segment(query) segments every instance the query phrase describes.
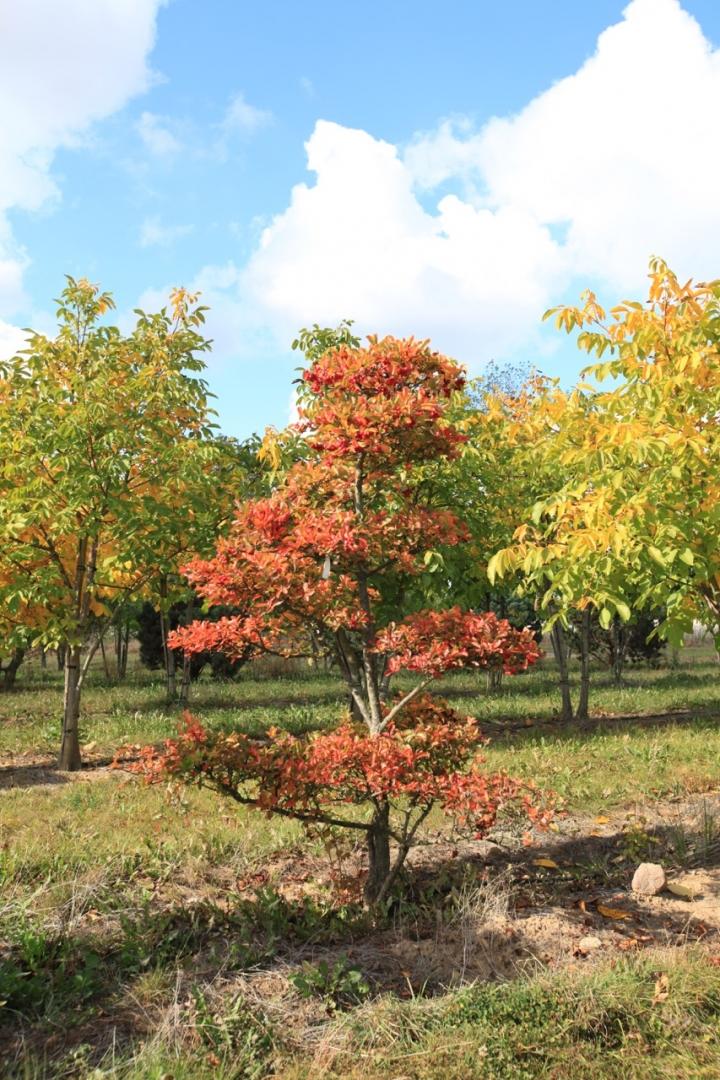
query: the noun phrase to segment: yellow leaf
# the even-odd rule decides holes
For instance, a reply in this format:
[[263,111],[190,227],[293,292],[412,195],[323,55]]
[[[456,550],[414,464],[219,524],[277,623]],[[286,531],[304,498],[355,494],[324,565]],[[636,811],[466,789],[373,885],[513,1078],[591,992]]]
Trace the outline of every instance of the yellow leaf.
[[550,869],[559,869],[559,865],[553,860],[549,858],[537,858],[533,860],[533,865],[539,867]]
[[680,898],[692,901],[698,895],[698,891],[691,886],[677,882],[668,882],[666,885],[667,890]]
[[600,903],[595,906],[597,910],[603,917],[614,920],[623,920],[631,917],[631,913],[623,909],[613,908]]
[[600,815],[594,819],[596,824],[603,825],[609,823],[610,820],[608,816]]

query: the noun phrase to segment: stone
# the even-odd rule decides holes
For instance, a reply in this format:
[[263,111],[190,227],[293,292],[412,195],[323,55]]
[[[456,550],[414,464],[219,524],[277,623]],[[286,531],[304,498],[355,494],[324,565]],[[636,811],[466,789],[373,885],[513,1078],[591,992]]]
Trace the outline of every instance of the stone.
[[586,953],[602,947],[602,942],[600,938],[592,935],[587,935],[580,939],[578,944],[578,948],[581,952]]
[[650,863],[642,863],[637,868],[632,880],[632,890],[640,895],[651,896],[658,894],[665,887],[666,881],[665,871],[661,865]]

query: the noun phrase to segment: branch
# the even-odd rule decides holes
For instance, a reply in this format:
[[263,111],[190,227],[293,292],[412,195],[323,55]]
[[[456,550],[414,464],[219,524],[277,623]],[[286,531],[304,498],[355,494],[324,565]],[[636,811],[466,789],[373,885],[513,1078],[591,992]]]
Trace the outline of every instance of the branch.
[[369,831],[371,826],[366,823],[335,818],[324,814],[315,815],[301,811],[291,810],[280,807],[266,807],[261,805],[257,799],[243,795],[235,789],[219,781],[215,781],[218,790],[240,804],[251,806],[269,813],[276,814],[312,824],[322,824],[365,831]]
[[434,676],[431,676],[419,683],[407,694],[398,702],[394,705],[390,711],[384,718],[378,730],[378,733],[382,732],[385,728],[404,707],[419,693],[434,680]]

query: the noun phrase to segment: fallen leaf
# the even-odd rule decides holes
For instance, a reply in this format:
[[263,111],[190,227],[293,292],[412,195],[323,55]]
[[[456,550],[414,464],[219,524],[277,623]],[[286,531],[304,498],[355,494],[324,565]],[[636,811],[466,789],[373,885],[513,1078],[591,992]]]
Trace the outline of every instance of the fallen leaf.
[[595,908],[603,917],[614,920],[623,920],[631,917],[631,913],[623,909],[613,908],[600,903],[598,903]]
[[677,897],[691,901],[695,899],[698,895],[698,891],[691,886],[677,882],[668,882],[666,885],[667,890]]
[[608,816],[600,815],[594,819],[596,824],[603,825],[609,823],[610,820]]
[[553,860],[549,858],[537,858],[533,860],[533,865],[539,867],[550,869],[559,869],[559,865]]
[[657,1004],[667,999],[669,995],[669,982],[667,974],[663,973],[657,978],[655,985],[655,992],[652,1000],[652,1004]]

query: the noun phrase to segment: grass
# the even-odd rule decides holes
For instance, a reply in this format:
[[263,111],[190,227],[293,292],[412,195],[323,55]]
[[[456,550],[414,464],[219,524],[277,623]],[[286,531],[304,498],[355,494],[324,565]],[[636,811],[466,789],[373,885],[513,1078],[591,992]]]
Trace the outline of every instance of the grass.
[[352,1080],[399,1077],[405,1080],[466,1080],[480,1076],[489,1080],[530,1080],[539,1076],[574,1080],[635,1078],[649,1080],[715,1077],[720,1071],[720,970],[703,955],[689,951],[681,957],[658,953],[586,974],[578,972],[552,976],[545,974],[496,986],[477,986],[438,1000],[418,1000],[405,1004],[389,999],[371,1005],[326,1034],[323,1050],[309,1066],[305,1061],[281,1073],[283,1080],[306,1080],[321,1076]]
[[[7,1077],[232,1078],[300,1080],[311,1077],[503,1078],[546,1077],[708,1077],[720,1075],[720,973],[707,949],[675,949],[589,971],[542,973],[496,986],[479,986],[406,1001],[379,985],[350,1002],[357,988],[371,984],[348,957],[376,933],[362,913],[333,899],[324,877],[328,853],[296,825],[227,805],[207,792],[190,791],[170,802],[165,792],[96,771],[70,780],[47,770],[59,742],[60,674],[27,664],[16,691],[0,695],[0,765],[15,765],[16,786],[0,790],[0,1035]],[[477,716],[492,735],[488,763],[558,791],[575,815],[619,811],[720,788],[720,668],[708,650],[692,649],[678,669],[633,669],[620,690],[597,672],[591,702],[595,720],[586,733],[558,723],[554,673],[547,663],[488,697],[478,676],[464,674],[445,680],[440,690],[462,711]],[[260,734],[272,724],[300,732],[331,724],[345,704],[342,687],[334,676],[295,670],[287,677],[248,670],[234,683],[199,682],[191,707],[209,724]],[[157,741],[175,731],[179,711],[166,707],[158,674],[134,669],[124,685],[109,686],[95,669],[83,700],[83,738],[89,757],[109,757],[119,745]],[[409,902],[399,917],[420,933],[432,932],[441,890],[428,902]],[[653,1004],[660,973],[668,974],[670,995]],[[325,967],[313,968],[317,949],[330,950]],[[270,971],[281,990],[261,989]]]

